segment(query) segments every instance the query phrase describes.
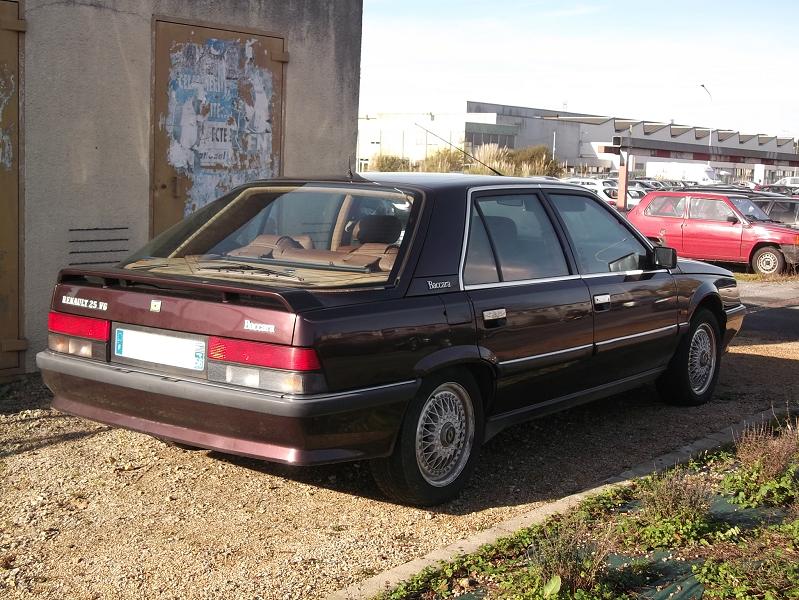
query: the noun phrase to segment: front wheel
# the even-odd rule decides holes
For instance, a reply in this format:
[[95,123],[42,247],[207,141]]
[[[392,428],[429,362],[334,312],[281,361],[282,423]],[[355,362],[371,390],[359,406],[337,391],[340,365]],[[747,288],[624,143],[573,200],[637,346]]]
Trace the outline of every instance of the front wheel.
[[431,376],[424,381],[419,392],[409,406],[393,453],[390,457],[372,460],[370,464],[375,481],[387,496],[404,503],[423,506],[439,504],[455,497],[461,492],[473,470],[482,440],[483,414],[479,390],[472,376],[467,371],[453,370]]
[[754,272],[763,275],[772,275],[781,273],[785,266],[785,260],[783,255],[780,250],[772,246],[767,246],[758,249],[752,256],[751,265]]
[[704,404],[710,399],[714,391],[719,374],[721,355],[721,340],[719,322],[713,311],[703,308],[696,311],[691,323],[690,330],[681,341],[668,369],[657,381],[657,386],[661,396],[665,401],[673,404],[693,406]]

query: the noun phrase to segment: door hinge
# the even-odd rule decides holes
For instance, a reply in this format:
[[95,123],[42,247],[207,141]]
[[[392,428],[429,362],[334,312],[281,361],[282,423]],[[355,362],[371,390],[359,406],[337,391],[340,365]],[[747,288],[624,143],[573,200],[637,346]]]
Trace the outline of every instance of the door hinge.
[[22,32],[26,31],[27,26],[26,21],[18,19],[0,18],[0,30],[6,30],[13,31]]
[[25,339],[7,339],[5,340],[0,340],[0,352],[18,352],[22,351],[27,350],[28,346],[28,341]]

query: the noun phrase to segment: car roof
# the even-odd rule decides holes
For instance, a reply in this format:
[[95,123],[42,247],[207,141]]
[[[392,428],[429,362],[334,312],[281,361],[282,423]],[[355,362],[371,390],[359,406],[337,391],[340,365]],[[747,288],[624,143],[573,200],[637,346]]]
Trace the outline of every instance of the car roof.
[[586,191],[581,186],[544,176],[534,177],[520,177],[455,173],[385,172],[367,172],[345,176],[327,176],[302,178],[298,177],[282,177],[266,180],[249,181],[244,187],[250,187],[272,183],[287,184],[342,183],[365,184],[372,183],[385,186],[413,187],[426,190],[435,190],[489,186],[493,187],[504,186],[557,187],[566,189]]
[[407,185],[414,185],[432,189],[457,186],[471,187],[480,186],[515,185],[532,185],[536,184],[551,185],[565,185],[571,187],[568,183],[560,180],[554,180],[543,177],[521,177],[456,173],[384,172],[368,172],[360,174],[363,179],[384,185],[393,183]]

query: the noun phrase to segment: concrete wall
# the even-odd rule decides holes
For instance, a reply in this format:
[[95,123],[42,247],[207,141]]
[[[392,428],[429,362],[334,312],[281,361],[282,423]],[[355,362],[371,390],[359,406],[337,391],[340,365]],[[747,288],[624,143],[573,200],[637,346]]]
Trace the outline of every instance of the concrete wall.
[[268,31],[285,36],[291,60],[286,67],[284,173],[288,175],[346,173],[348,157],[355,157],[360,60],[362,0],[70,0],[62,2],[27,0],[24,13],[28,28],[24,36],[25,220],[25,335],[30,343],[26,366],[31,369],[35,352],[46,346],[46,314],[57,270],[69,262],[70,240],[98,235],[93,231],[76,232],[69,229],[124,227],[108,237],[126,238],[118,249],[136,249],[147,240],[149,228],[153,15]]

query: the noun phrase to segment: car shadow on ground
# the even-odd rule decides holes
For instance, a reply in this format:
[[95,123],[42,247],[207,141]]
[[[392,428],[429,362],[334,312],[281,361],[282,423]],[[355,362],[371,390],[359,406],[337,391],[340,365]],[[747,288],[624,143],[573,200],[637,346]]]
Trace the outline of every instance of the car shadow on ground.
[[9,424],[13,423],[15,429],[21,426],[26,431],[22,434],[17,434],[12,437],[3,436],[0,448],[0,459],[38,450],[53,445],[89,437],[110,430],[110,427],[81,420],[81,428],[68,427],[68,431],[45,435],[36,435],[35,431],[37,424],[47,421],[54,422],[64,421],[65,425],[74,421],[74,417],[64,414],[48,410],[53,396],[42,382],[40,375],[32,374],[4,384],[0,385],[0,416],[7,416]]
[[[799,360],[742,353],[727,354],[718,388],[710,403],[697,407],[680,407],[662,403],[652,385],[647,386],[506,429],[483,446],[473,477],[459,498],[428,510],[433,512],[460,515],[501,506],[523,505],[556,499],[595,486],[633,466],[651,461],[686,444],[738,422],[746,416],[773,407],[790,405],[796,415],[799,411],[799,381]],[[389,502],[372,481],[367,463],[349,463],[308,468],[292,467],[211,452],[208,456],[255,471],[382,502]]]
[[34,451],[53,445],[70,441],[73,441],[88,437],[111,430],[112,428],[108,426],[96,426],[89,429],[85,429],[78,431],[72,431],[54,435],[34,437],[27,436],[19,438],[13,438],[4,440],[2,449],[0,447],[0,459],[16,455]]

